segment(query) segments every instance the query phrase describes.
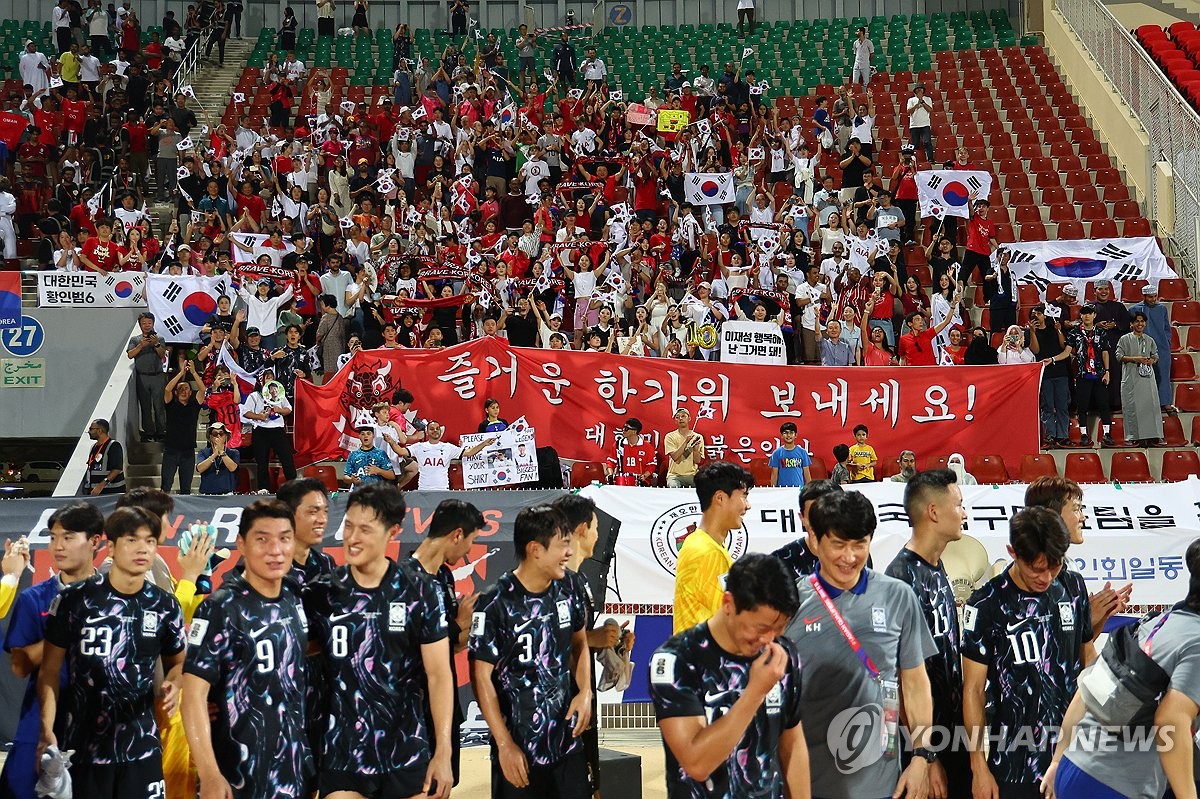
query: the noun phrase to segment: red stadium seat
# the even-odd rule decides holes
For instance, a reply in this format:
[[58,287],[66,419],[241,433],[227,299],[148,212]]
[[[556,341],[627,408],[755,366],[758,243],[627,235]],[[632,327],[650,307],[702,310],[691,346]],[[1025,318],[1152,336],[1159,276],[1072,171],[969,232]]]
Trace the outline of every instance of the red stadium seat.
[[1099,219],[1103,219],[1107,220],[1109,218],[1106,204],[1099,202],[1085,202],[1081,209],[1079,217],[1081,221],[1094,221]]
[[1038,204],[1042,206],[1063,205],[1067,205],[1068,201],[1066,191],[1062,186],[1049,186],[1041,189],[1041,202]]
[[1037,286],[1029,284],[1018,283],[1018,301],[1021,306],[1029,307],[1037,304],[1041,302],[1039,291]]
[[304,477],[314,477],[320,480],[327,490],[332,492],[339,490],[339,485],[336,467],[328,465],[314,465],[306,468],[302,473]]
[[1179,301],[1171,304],[1171,323],[1179,325],[1200,325],[1200,302],[1192,301]]
[[1126,303],[1134,303],[1139,302],[1143,299],[1142,289],[1148,282],[1144,280],[1127,280],[1120,283],[1120,299]]
[[1048,239],[1047,233],[1044,224],[1038,220],[1037,222],[1023,223],[1020,226],[1020,240],[1025,241],[1044,241]]
[[1057,160],[1057,167],[1060,172],[1069,172],[1075,170],[1082,170],[1083,166],[1079,157],[1072,152],[1070,155],[1059,157]]
[[1188,350],[1195,351],[1200,351],[1200,326],[1189,326],[1187,329],[1187,338],[1186,342]]
[[1122,232],[1124,237],[1141,237],[1153,235],[1149,221],[1143,218],[1124,220],[1122,224]]
[[1095,178],[1095,184],[1100,187],[1112,185],[1122,185],[1123,182],[1118,171],[1113,168],[1097,170]]
[[886,458],[881,461],[877,471],[878,477],[882,480],[886,480],[900,472],[901,468],[898,457],[896,458]]
[[1191,353],[1173,353],[1171,356],[1171,378],[1172,382],[1190,382],[1196,380],[1197,374]]
[[1094,239],[1101,238],[1116,238],[1119,236],[1117,226],[1115,221],[1110,219],[1099,219],[1090,223],[1090,228],[1087,236]]
[[1058,223],[1057,234],[1057,238],[1063,240],[1081,240],[1086,237],[1084,232],[1083,223],[1073,220],[1069,220]]
[[1099,195],[1097,189],[1090,183],[1086,185],[1072,187],[1072,200],[1076,205],[1091,202],[1099,202]]
[[1200,457],[1195,450],[1170,450],[1163,453],[1161,478],[1163,482],[1182,482],[1193,476],[1200,477]]
[[1055,166],[1052,158],[1044,156],[1040,156],[1029,160],[1030,162],[1028,169],[1029,173],[1051,172],[1055,172]]
[[1148,483],[1153,482],[1146,455],[1143,451],[1113,453],[1111,464],[1111,478],[1113,482],[1128,483]]
[[1058,477],[1058,470],[1056,462],[1053,456],[1047,453],[1029,454],[1023,456],[1020,472],[1020,482],[1029,483],[1041,476]]
[[769,458],[765,457],[751,457],[749,465],[749,470],[753,476],[757,486],[771,486],[772,469],[769,464]]
[[1011,480],[1002,457],[998,455],[981,455],[972,457],[970,468],[970,472],[980,484],[1005,484]]
[[1078,483],[1100,483],[1109,482],[1104,472],[1103,463],[1095,452],[1087,452],[1079,453],[1073,452],[1067,454],[1064,476]]
[[1175,387],[1175,405],[1181,412],[1200,413],[1200,384],[1196,383],[1181,383]]
[[[1182,423],[1178,416],[1164,416],[1164,438],[1169,446],[1184,446],[1188,443],[1184,432]],[[1114,418],[1114,424],[1118,420]]]
[[830,472],[825,462],[821,456],[813,455],[810,470],[810,474],[813,480],[818,480],[829,479]]
[[995,237],[998,242],[1002,244],[1013,243],[1017,241],[1013,226],[1006,222],[995,224]]
[[591,461],[576,461],[571,467],[571,481],[572,487],[579,487],[586,486],[594,482],[604,483],[606,478],[603,464]]
[[928,471],[947,468],[948,456],[929,456],[925,462],[925,471]]
[[1036,188],[1043,189],[1050,187],[1061,187],[1062,183],[1059,174],[1053,171],[1036,172],[1034,184]]
[[1192,420],[1190,437],[1191,443],[1200,446],[1200,416],[1195,416]]
[[1040,209],[1036,206],[1031,204],[1019,206],[1015,209],[1014,216],[1014,220],[1019,224],[1023,224],[1031,222],[1036,222],[1041,223],[1042,219]]
[[1008,204],[1011,206],[1032,206],[1034,203],[1031,189],[1024,187],[1017,188],[1009,187],[1007,191],[1008,197]]
[[1190,298],[1187,281],[1180,278],[1171,278],[1161,280],[1158,284],[1160,300],[1173,302],[1189,300]]

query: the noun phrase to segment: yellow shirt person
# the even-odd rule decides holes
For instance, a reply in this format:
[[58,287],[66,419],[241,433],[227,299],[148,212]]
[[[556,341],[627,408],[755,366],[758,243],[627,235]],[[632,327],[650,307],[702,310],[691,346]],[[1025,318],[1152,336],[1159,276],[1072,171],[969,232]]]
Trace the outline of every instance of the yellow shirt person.
[[734,560],[723,543],[730,530],[741,528],[743,515],[750,509],[748,493],[754,484],[752,475],[739,465],[728,462],[715,462],[699,470],[695,476],[695,487],[702,515],[699,527],[684,540],[677,562],[673,610],[673,632],[678,633],[707,620],[719,610],[725,591],[724,580]]
[[873,448],[867,443],[868,431],[866,426],[859,424],[854,429],[855,442],[849,446],[849,454],[847,465],[852,482],[872,482],[876,479],[874,469],[878,462],[878,458]]

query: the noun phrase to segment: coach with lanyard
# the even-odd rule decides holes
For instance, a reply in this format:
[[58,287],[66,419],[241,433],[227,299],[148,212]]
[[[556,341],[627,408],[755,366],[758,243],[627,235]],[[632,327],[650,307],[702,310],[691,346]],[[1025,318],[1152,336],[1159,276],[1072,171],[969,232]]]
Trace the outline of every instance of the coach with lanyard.
[[[923,799],[927,795],[929,765],[937,756],[927,748],[933,709],[931,689],[924,661],[937,651],[913,589],[907,584],[864,567],[877,521],[871,502],[859,492],[833,492],[819,498],[808,513],[819,564],[815,573],[798,580],[800,607],[784,634],[795,644],[805,673],[801,695],[801,715],[807,731],[813,797],[820,799],[878,799],[895,796]],[[901,750],[905,738],[898,728],[903,715],[913,744],[911,763],[901,772]]]

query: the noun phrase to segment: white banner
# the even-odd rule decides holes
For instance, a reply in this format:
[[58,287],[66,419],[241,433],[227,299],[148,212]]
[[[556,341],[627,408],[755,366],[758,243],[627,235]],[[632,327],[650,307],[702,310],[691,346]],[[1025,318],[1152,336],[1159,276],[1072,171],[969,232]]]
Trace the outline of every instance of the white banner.
[[[1069,567],[1082,573],[1092,591],[1109,581],[1118,586],[1132,582],[1135,605],[1172,604],[1187,593],[1189,577],[1184,558],[1188,545],[1200,535],[1200,518],[1195,497],[1200,496],[1200,483],[1194,479],[1181,483],[1161,484],[1089,485],[1084,487],[1088,517],[1084,543],[1069,550]],[[581,490],[604,511],[622,521],[607,601],[633,612],[669,613],[673,598],[676,559],[683,540],[699,522],[701,515],[695,490],[601,486],[587,486]],[[771,552],[802,536],[796,488],[755,488],[750,495],[751,510],[745,515],[743,527],[731,533],[725,544],[735,558],[749,551]],[[1025,484],[963,487],[968,516],[964,532],[982,543],[991,562],[1007,560],[1008,518],[1023,506]],[[873,501],[879,521],[871,549],[875,569],[883,571],[909,537],[910,529],[903,505],[904,483],[884,482],[854,486]]]
[[193,343],[199,340],[201,329],[209,318],[217,309],[217,298],[221,295],[229,296],[231,300],[237,299],[228,276],[211,277],[159,275],[146,275],[146,289],[149,308],[160,325],[160,331],[165,331],[164,340],[173,343]]
[[535,428],[527,427],[523,429],[510,429],[496,433],[468,434],[461,437],[460,444],[466,450],[494,437],[498,440],[471,457],[462,459],[464,488],[471,489],[485,487],[506,486],[539,480],[539,472],[536,454]]
[[1043,293],[1048,283],[1068,281],[1075,283],[1082,298],[1087,281],[1099,279],[1114,281],[1143,280],[1154,282],[1162,279],[1179,277],[1166,260],[1154,237],[1132,237],[1126,238],[1024,242],[1004,245],[1011,253],[1010,270],[1018,281],[1037,285]]
[[145,286],[145,275],[139,272],[117,272],[106,275],[95,272],[38,271],[38,307],[146,307]]
[[950,216],[966,218],[970,216],[970,197],[973,192],[977,199],[987,199],[990,194],[993,179],[990,173],[982,171],[946,170],[926,170],[917,172],[916,181],[918,190],[921,215],[939,218]]
[[786,365],[786,349],[782,332],[778,323],[734,320],[724,322],[720,328],[721,350],[720,362],[778,365]]
[[724,172],[720,173],[687,173],[685,187],[686,200],[694,205],[727,204],[735,202],[735,186],[732,173]]

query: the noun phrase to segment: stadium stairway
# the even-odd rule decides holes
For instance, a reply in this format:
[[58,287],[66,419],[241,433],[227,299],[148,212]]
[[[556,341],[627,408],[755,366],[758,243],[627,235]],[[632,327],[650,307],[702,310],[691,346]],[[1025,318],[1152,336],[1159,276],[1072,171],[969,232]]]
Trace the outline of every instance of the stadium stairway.
[[205,110],[206,121],[211,126],[219,124],[223,112],[230,101],[232,88],[237,82],[242,70],[255,46],[255,41],[247,39],[232,39],[226,42],[225,66],[218,65],[215,49],[212,57],[204,62],[200,71],[193,80],[192,84],[198,101]]

